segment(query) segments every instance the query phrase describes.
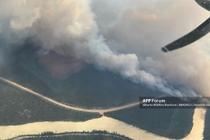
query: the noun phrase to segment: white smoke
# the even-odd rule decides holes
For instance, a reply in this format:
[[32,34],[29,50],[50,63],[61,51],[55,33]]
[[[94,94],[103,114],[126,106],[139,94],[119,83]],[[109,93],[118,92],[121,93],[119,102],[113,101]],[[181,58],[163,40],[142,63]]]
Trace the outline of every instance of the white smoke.
[[[146,30],[147,24],[151,23],[158,19],[158,25],[161,21],[165,22],[164,18],[168,18],[172,14],[166,14],[160,17],[154,13],[162,15],[158,8],[165,7],[168,1],[161,2],[157,0],[153,0],[150,2],[142,1],[116,0],[115,2],[109,1],[100,1],[81,0],[22,0],[8,0],[6,1],[0,0],[0,21],[3,21],[0,27],[0,33],[9,44],[15,44],[23,42],[27,37],[31,37],[42,46],[44,51],[53,50],[63,55],[74,55],[79,58],[113,72],[119,73],[123,76],[130,79],[135,82],[140,82],[170,94],[181,94],[181,92],[172,88],[174,83],[183,85],[190,89],[189,91],[203,92],[202,89],[206,87],[206,84],[202,85],[196,86],[187,79],[195,77],[201,76],[195,68],[201,65],[199,60],[194,66],[186,55],[190,56],[194,55],[198,58],[203,59],[203,54],[198,55],[197,51],[193,51],[194,53],[181,54],[173,55],[173,57],[168,57],[161,54],[160,49],[162,44],[160,36],[156,35],[162,33],[168,39],[164,31],[160,31],[153,26],[154,30]],[[139,5],[149,6],[150,3],[157,4],[157,8],[146,9]],[[169,72],[172,64],[179,66],[174,68],[177,72]],[[182,2],[176,2],[182,4],[176,4],[174,8],[183,8]],[[188,63],[188,67],[192,69],[190,73],[188,68],[183,70],[182,67]],[[175,57],[179,57],[181,61],[173,60]],[[108,6],[108,10],[104,10],[103,6]],[[183,29],[181,25],[172,30],[176,33],[175,29],[179,27]],[[160,40],[157,44],[156,38]],[[147,42],[152,46],[148,47]],[[167,8],[168,13],[171,9]],[[113,11],[109,11],[112,7]],[[165,25],[163,22],[161,27]],[[205,62],[210,66],[209,62]],[[149,37],[154,33],[154,36]],[[104,15],[107,11],[109,13]],[[207,54],[205,58],[208,59]],[[150,41],[144,41],[146,39]],[[98,9],[101,5],[102,7]]]
[[[112,2],[100,0],[94,0],[98,3],[103,3],[103,6],[97,6],[100,4],[94,4],[94,10],[98,18],[98,24],[102,32],[108,43],[112,45],[112,49],[125,53],[135,53],[141,61],[141,68],[148,72],[158,76],[166,80],[169,85],[178,86],[183,86],[187,88],[187,90],[181,91],[185,94],[192,91],[206,96],[209,95],[210,89],[208,85],[210,81],[210,59],[209,52],[207,49],[210,44],[209,35],[189,46],[180,50],[167,54],[163,54],[160,50],[161,47],[187,33],[196,27],[209,17],[209,13],[202,8],[193,1],[191,0],[178,0],[173,2],[166,0],[154,0],[150,1],[144,0],[140,1],[136,0],[131,1],[129,0],[122,0],[124,1],[116,0],[119,4],[115,5],[111,4]],[[118,9],[109,11],[111,10],[104,11],[104,9]],[[103,23],[107,20],[106,24]],[[106,6],[106,8],[101,8]]]

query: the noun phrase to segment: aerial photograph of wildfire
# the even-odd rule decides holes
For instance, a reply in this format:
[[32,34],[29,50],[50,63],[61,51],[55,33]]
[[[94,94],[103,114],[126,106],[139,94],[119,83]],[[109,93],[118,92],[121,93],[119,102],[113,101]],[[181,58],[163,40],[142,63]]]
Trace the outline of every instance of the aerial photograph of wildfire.
[[0,140],[210,140],[210,7],[210,0],[104,0],[0,0]]

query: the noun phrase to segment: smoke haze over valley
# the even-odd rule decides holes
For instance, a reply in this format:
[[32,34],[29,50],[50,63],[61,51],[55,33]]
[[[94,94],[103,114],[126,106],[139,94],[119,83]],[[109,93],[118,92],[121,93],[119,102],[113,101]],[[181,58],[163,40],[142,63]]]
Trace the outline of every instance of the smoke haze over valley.
[[[23,44],[29,37],[36,46],[42,46],[40,50],[36,52],[40,59],[40,63],[53,74],[68,76],[69,68],[74,72],[81,69],[86,64],[93,64],[100,69],[107,70],[118,74],[136,83],[140,83],[155,89],[174,95],[193,95],[198,94],[206,96],[210,94],[210,88],[208,84],[210,83],[210,56],[208,48],[210,44],[209,35],[201,40],[193,44],[189,47],[169,54],[163,54],[160,50],[161,47],[188,32],[197,26],[208,17],[208,12],[204,10],[191,0],[178,0],[171,2],[164,0],[117,0],[113,1],[109,0],[44,0],[8,0],[6,1],[0,0],[0,58],[0,62],[2,69],[13,56],[8,52],[16,49]],[[58,70],[53,66],[55,65],[64,68]],[[57,54],[52,56],[52,52]],[[53,63],[49,61],[59,61]],[[63,59],[72,59],[67,61]]]

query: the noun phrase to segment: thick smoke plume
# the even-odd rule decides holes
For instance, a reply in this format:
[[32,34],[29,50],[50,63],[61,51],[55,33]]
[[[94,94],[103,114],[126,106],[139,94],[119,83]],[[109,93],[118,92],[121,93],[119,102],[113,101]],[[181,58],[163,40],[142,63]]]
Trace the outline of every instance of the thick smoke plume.
[[[149,1],[145,0],[140,1],[136,0],[118,0],[114,1],[96,0],[27,0],[0,0],[0,33],[2,42],[1,46],[6,46],[10,48],[22,43],[29,37],[42,46],[43,51],[39,52],[44,54],[52,50],[62,55],[69,56],[73,55],[78,58],[107,70],[118,73],[134,82],[140,82],[152,88],[156,88],[169,94],[181,95],[183,91],[187,94],[201,93],[207,95],[210,90],[209,86],[207,85],[210,81],[210,74],[208,71],[210,67],[209,55],[203,51],[202,47],[193,47],[167,55],[160,52],[160,48],[166,43],[178,37],[193,28],[206,17],[206,13],[190,0],[183,1],[179,0],[175,2],[169,2],[165,0],[153,0]],[[194,9],[195,14],[191,15]],[[204,46],[198,43],[197,46]],[[174,90],[178,87],[179,90]]]

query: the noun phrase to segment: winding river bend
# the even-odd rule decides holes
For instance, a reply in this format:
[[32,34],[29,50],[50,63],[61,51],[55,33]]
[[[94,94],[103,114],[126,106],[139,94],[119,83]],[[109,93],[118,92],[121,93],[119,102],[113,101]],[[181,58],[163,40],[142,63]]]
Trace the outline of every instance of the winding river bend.
[[[121,121],[111,118],[103,116],[103,117],[83,122],[43,122],[31,123],[22,125],[12,126],[0,126],[0,133],[1,131],[0,139],[8,139],[20,136],[21,135],[37,135],[43,132],[53,132],[57,134],[61,133],[70,132],[90,132],[94,130],[98,130],[110,132],[110,133],[115,132],[118,134],[124,135],[135,140],[168,140],[168,138],[162,137],[152,133],[146,131],[136,127],[134,127]],[[203,138],[204,126],[204,121],[205,109],[195,109],[195,111],[193,119],[193,127],[191,131],[188,136],[182,139],[184,140],[202,140]]]
[[[63,121],[55,122],[39,122],[26,124],[22,125],[6,126],[0,126],[0,133],[1,131],[0,139],[8,139],[16,137],[23,135],[37,135],[44,132],[53,132],[56,134],[70,132],[90,132],[94,130],[105,131],[112,133],[112,132],[116,132],[117,134],[124,135],[132,139],[137,140],[167,140],[168,138],[160,136],[130,125],[123,122],[109,117],[103,116],[103,117],[90,120],[82,122],[61,122]],[[85,112],[104,114],[105,113],[131,108],[138,105],[140,103],[132,103],[128,105],[106,109],[88,109],[67,105],[54,100],[44,96],[34,91],[16,83],[12,81],[0,77],[0,80],[6,83],[19,89],[27,92],[56,105],[70,110],[75,110]],[[197,108],[194,112],[193,119],[193,126],[191,132],[182,140],[203,140],[203,134],[205,127],[205,118],[206,110],[201,108]]]

